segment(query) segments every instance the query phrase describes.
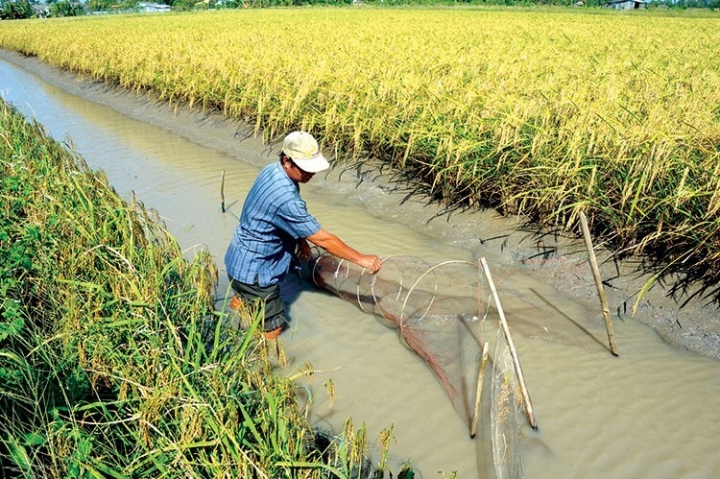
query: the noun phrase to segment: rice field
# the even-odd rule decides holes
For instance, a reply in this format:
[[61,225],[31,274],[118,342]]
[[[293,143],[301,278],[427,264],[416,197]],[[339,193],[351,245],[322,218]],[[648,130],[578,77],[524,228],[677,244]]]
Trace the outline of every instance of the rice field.
[[[205,477],[247,477],[348,478],[383,470],[385,455],[376,466],[367,460],[368,439],[364,427],[355,428],[350,420],[337,436],[319,434],[308,423],[293,380],[271,373],[274,366],[283,356],[254,334],[262,317],[259,311],[245,311],[242,318],[251,325],[246,332],[227,328],[228,314],[215,310],[217,271],[210,253],[201,250],[189,261],[155,215],[136,202],[125,202],[114,191],[102,173],[89,170],[81,157],[0,101],[0,293],[0,477],[101,477],[105,478],[142,477],[194,478]],[[384,431],[384,455],[392,438],[392,428]],[[295,375],[312,375],[312,368],[304,365]]]
[[0,47],[36,56],[59,67],[143,93],[148,92],[170,103],[213,109],[254,124],[258,133],[270,139],[298,127],[314,132],[342,163],[378,158],[417,181],[418,189],[452,205],[492,206],[507,214],[522,213],[548,227],[579,232],[577,217],[584,210],[597,237],[620,254],[646,254],[671,270],[689,272],[714,284],[720,276],[720,65],[720,15],[711,12],[674,15],[657,11],[612,12],[589,9],[385,9],[316,8],[227,11],[155,16],[143,15],[5,22],[0,30]]

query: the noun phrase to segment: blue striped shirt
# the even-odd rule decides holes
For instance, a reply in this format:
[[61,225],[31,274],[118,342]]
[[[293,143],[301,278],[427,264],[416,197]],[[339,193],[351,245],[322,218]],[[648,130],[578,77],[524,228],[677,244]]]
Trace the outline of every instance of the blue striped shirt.
[[307,237],[318,232],[322,228],[319,223],[307,210],[305,202],[301,199],[298,186],[286,173],[278,161],[265,167],[259,174],[249,192],[244,204],[239,224],[231,240],[225,256],[225,264],[228,274],[237,281],[249,284],[257,282],[259,286],[266,287],[281,281],[288,272],[298,239]]

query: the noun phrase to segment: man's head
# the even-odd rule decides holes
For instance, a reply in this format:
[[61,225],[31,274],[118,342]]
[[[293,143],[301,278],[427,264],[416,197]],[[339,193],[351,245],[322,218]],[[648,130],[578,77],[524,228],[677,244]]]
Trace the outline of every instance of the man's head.
[[324,157],[321,152],[317,140],[310,134],[303,131],[294,131],[286,136],[283,144],[282,153],[290,159],[294,165],[303,171],[309,173],[316,173],[325,170],[329,167],[329,163]]

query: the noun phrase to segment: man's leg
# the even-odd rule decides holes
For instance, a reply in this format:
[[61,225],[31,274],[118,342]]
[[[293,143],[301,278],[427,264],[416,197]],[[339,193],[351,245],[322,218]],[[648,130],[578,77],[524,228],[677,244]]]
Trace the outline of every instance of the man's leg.
[[[240,282],[230,278],[231,285],[239,300],[252,304],[257,300],[261,301],[265,304],[264,335],[267,339],[272,339],[277,338],[287,324],[287,320],[285,316],[285,305],[279,296],[280,288],[277,284],[266,287],[261,287],[256,284],[252,285]],[[236,309],[239,304],[233,305],[234,297],[230,305]]]

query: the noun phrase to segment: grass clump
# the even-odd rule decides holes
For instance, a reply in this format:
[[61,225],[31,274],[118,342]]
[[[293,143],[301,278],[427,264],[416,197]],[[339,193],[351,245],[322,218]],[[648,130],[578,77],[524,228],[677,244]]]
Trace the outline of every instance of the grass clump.
[[[5,103],[0,103],[0,298],[0,475],[16,477],[244,477],[382,477],[383,471],[368,466],[362,430],[329,438],[323,449],[299,407],[291,380],[273,375],[266,345],[252,333],[225,328],[229,318],[214,309],[217,270],[208,252],[200,252],[189,261],[153,214],[136,202],[123,202],[101,173],[89,170],[80,157],[47,136],[39,125],[31,124]],[[249,319],[256,327],[262,316],[256,311]]]

